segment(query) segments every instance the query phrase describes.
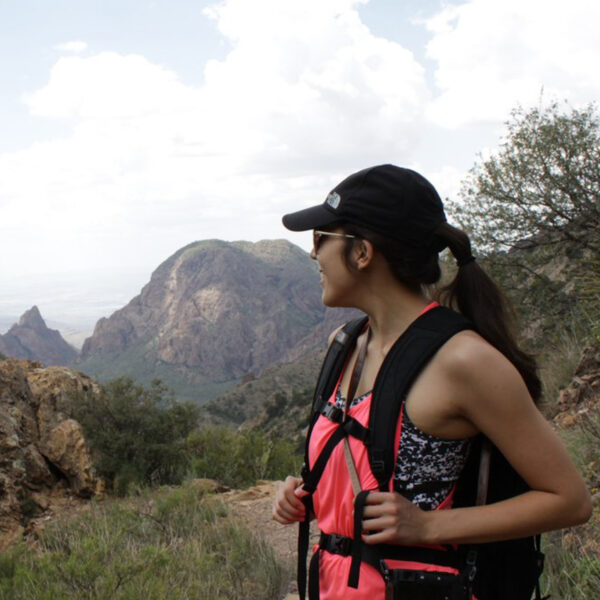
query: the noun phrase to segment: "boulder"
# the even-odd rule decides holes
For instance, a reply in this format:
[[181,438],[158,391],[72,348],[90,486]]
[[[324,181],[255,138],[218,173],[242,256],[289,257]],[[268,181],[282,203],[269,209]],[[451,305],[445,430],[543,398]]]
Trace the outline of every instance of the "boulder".
[[41,507],[48,504],[43,499],[60,491],[65,494],[83,497],[90,497],[99,484],[94,474],[87,445],[80,425],[65,413],[67,401],[83,393],[99,394],[99,388],[91,379],[80,373],[61,367],[44,368],[40,363],[24,360],[9,359],[0,361],[0,530],[6,539],[11,538],[11,533],[26,523],[32,502]]

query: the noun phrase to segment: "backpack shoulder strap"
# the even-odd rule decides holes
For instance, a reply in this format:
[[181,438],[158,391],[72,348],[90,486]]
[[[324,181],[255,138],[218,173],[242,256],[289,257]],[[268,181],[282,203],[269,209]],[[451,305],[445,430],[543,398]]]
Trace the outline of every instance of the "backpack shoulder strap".
[[394,451],[395,434],[396,428],[389,425],[397,423],[403,401],[417,376],[442,345],[458,332],[467,329],[473,329],[473,325],[463,316],[446,307],[439,306],[427,311],[413,322],[394,344],[384,360],[374,384],[369,423],[371,438],[368,448],[370,467],[378,483],[380,490],[387,492],[396,459]]
[[308,429],[305,441],[304,463],[302,469],[302,477],[306,478],[309,463],[308,454],[309,443],[313,428],[318,418],[322,405],[327,402],[333,391],[348,356],[354,347],[358,336],[365,326],[368,320],[366,316],[347,322],[337,333],[326,353],[320,372],[315,389]]
[[334,339],[330,345],[325,356],[317,382],[313,399],[312,411],[318,410],[322,402],[327,401],[334,389],[340,374],[348,356],[354,347],[357,338],[366,325],[369,318],[365,316],[350,321],[343,326],[337,333]]

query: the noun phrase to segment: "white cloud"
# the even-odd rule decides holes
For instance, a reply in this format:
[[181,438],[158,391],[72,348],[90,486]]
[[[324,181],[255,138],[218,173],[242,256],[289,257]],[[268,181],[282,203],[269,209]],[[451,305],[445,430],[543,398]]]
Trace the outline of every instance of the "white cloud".
[[446,165],[430,174],[431,180],[434,184],[440,196],[443,200],[447,199],[454,200],[458,197],[458,192],[460,191],[461,183],[464,177],[464,172],[450,165]]
[[[320,201],[331,186],[352,170],[383,161],[405,162],[419,138],[422,107],[429,98],[423,70],[410,52],[393,42],[374,37],[361,22],[356,9],[361,0],[306,0],[300,4],[273,0],[227,0],[208,11],[232,46],[226,58],[207,62],[203,86],[184,85],[175,73],[138,56],[104,52],[86,57],[64,56],[53,65],[47,85],[23,97],[36,118],[62,119],[71,131],[65,138],[38,143],[21,152],[0,155],[0,220],[13,226],[0,240],[0,255],[25,237],[34,241],[29,256],[26,248],[22,258],[56,264],[66,260],[78,266],[100,261],[106,264],[140,264],[131,253],[146,254],[145,261],[158,261],[185,243],[200,238],[251,239],[282,236],[281,213]],[[44,252],[36,251],[36,243],[44,244]]]
[[87,49],[87,43],[79,40],[77,41],[71,41],[58,44],[53,47],[57,50],[61,52],[65,52],[79,54]]
[[566,98],[575,104],[591,102],[600,95],[600,37],[596,31],[600,19],[600,4],[595,0],[573,0],[567,5],[557,0],[503,0],[468,0],[465,4],[449,6],[426,22],[433,35],[427,49],[428,57],[437,62],[435,80],[439,94],[429,108],[429,115],[438,125],[458,127],[475,122],[495,122],[505,120],[515,104],[530,105],[538,101],[542,90],[545,98]]
[[61,57],[52,68],[48,85],[24,97],[33,115],[57,118],[101,119],[114,120],[125,118],[141,119],[145,116],[185,111],[194,105],[193,92],[181,84],[174,73],[155,65],[138,55],[123,56],[112,52],[104,52],[87,58],[77,57]]

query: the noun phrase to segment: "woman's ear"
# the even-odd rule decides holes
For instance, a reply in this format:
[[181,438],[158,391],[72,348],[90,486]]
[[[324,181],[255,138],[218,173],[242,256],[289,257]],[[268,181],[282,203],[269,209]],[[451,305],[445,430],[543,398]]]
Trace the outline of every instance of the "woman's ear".
[[369,266],[373,259],[375,251],[371,241],[364,239],[360,239],[354,246],[353,256],[355,264],[358,270],[363,270]]

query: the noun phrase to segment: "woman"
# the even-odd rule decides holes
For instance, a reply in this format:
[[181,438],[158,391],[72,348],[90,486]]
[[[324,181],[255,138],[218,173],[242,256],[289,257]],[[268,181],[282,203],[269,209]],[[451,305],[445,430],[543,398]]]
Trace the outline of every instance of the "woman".
[[[592,511],[589,494],[563,446],[532,401],[540,398],[540,384],[533,359],[519,350],[509,334],[501,294],[472,257],[468,236],[446,222],[442,202],[432,185],[417,172],[385,164],[355,173],[339,184],[320,205],[284,216],[283,224],[292,231],[314,230],[314,246],[310,256],[318,262],[325,306],[358,308],[368,315],[368,325],[359,336],[329,402],[366,427],[373,386],[386,355],[411,324],[436,306],[425,295],[424,287],[440,280],[438,253],[447,246],[459,263],[456,278],[441,293],[444,303],[455,308],[472,322],[474,330],[464,330],[451,337],[424,367],[404,398],[396,427],[397,462],[389,491],[379,491],[371,472],[366,444],[351,436],[333,450],[311,500],[320,529],[337,540],[351,538],[346,553],[323,546],[318,555],[320,599],[388,598],[382,570],[362,561],[357,587],[347,587],[357,529],[354,524],[356,489],[369,490],[362,515],[362,547],[398,546],[436,548],[518,538],[587,521]],[[467,460],[471,442],[480,432],[492,442],[531,489],[515,497],[489,505],[451,508],[455,486]],[[304,520],[306,495],[302,479],[289,476],[275,499],[273,518],[284,525]],[[337,426],[321,414],[312,428],[308,448],[309,468],[313,468],[317,457]],[[458,573],[457,569],[411,560],[389,560],[382,568]],[[352,486],[352,469],[359,481]],[[355,379],[347,401],[353,371]],[[355,369],[360,352],[362,365]]]

